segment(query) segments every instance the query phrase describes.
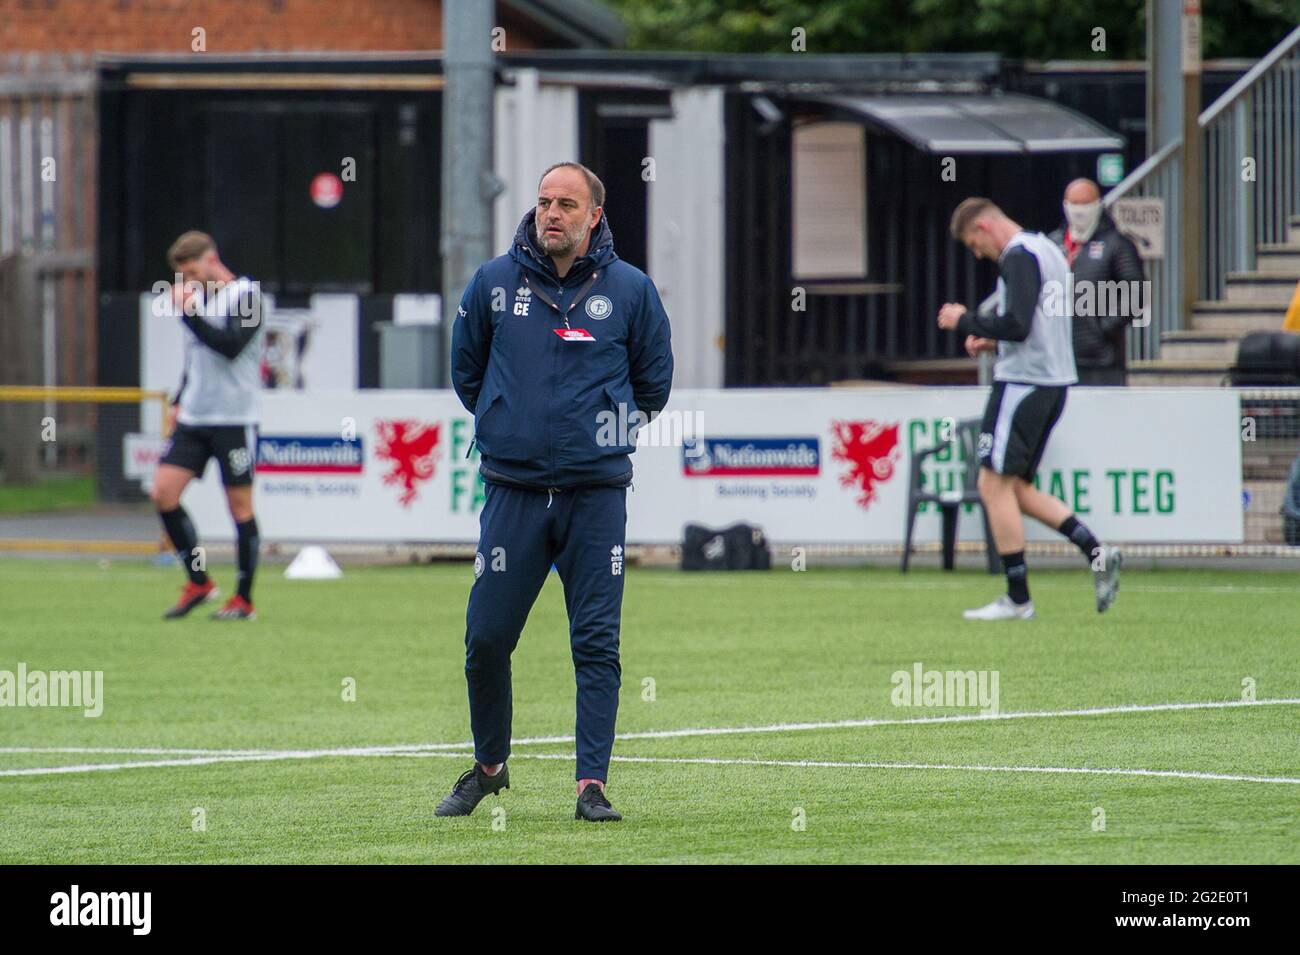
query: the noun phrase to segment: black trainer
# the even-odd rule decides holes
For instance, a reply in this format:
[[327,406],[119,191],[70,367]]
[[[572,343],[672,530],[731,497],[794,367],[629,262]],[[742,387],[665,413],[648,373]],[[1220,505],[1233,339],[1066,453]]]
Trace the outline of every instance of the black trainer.
[[595,783],[589,783],[578,798],[574,818],[594,822],[619,821],[623,818],[610,804],[599,785]]
[[487,796],[509,788],[508,767],[504,765],[497,774],[490,776],[484,773],[480,765],[476,762],[473,768],[462,774],[457,781],[451,793],[441,801],[435,810],[435,815],[440,817],[469,815],[481,800]]

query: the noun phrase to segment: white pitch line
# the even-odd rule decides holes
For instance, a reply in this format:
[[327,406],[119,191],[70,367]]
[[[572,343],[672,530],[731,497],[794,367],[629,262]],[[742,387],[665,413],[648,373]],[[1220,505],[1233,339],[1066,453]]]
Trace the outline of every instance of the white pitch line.
[[[796,585],[800,589],[892,590],[949,591],[967,589],[968,583],[961,580],[894,580],[864,577],[860,580],[801,578]],[[1129,583],[1124,585],[1124,592],[1154,593],[1221,594],[1253,595],[1264,594],[1300,595],[1300,588],[1286,586],[1217,584],[1208,584],[1204,586],[1186,585]],[[736,589],[748,587],[750,583],[740,578],[714,581],[699,577],[658,578],[652,584],[673,587],[707,587],[712,590],[721,586]],[[1048,577],[1037,581],[1035,586],[1041,589],[1078,589],[1079,582]]]
[[[614,755],[610,761],[621,763],[765,767],[770,768],[837,768],[926,771],[953,771],[1146,777],[1206,781],[1227,781],[1300,785],[1300,778],[1151,769],[1023,766],[1001,766],[977,764],[940,764],[860,761],[735,759],[698,757],[639,757]],[[0,771],[0,776],[49,775],[150,767],[207,765],[218,763],[270,761],[319,758],[327,756],[422,758],[464,758],[471,754],[440,751],[386,751],[381,747],[348,750],[281,752],[109,764],[87,764],[78,766],[44,767]],[[565,753],[529,754],[512,754],[511,759],[557,760],[572,761],[575,754]]]
[[249,754],[234,756],[215,756],[160,760],[145,760],[115,763],[72,764],[54,767],[35,767],[0,770],[0,777],[38,776],[113,771],[123,769],[207,765],[230,762],[273,761],[293,759],[295,755],[286,752],[282,753]]
[[[316,752],[315,750],[271,749],[260,748],[228,749],[146,747],[0,747],[0,755],[17,754],[53,754],[84,755],[105,754],[109,755],[224,756],[271,755],[283,753]],[[392,751],[396,752],[417,749],[442,750],[456,750],[474,747],[472,741],[456,743],[402,744],[389,744],[355,747],[337,747],[318,750],[323,753],[339,753],[351,754],[361,750],[380,752]]]
[[[795,732],[828,729],[940,724],[1115,715],[1119,714],[1255,707],[1274,705],[1300,705],[1300,697],[1249,701],[1235,700],[1156,704],[1137,704],[1055,711],[1028,711],[991,714],[960,714],[892,719],[877,718],[727,727],[708,727],[623,733],[616,736],[618,741]],[[194,755],[196,760],[141,761],[121,764],[94,764],[114,767],[185,765],[203,765],[209,762],[321,758],[332,756],[360,756],[460,750],[474,747],[472,741],[454,743],[398,744],[306,750],[201,750],[156,748],[2,747],[0,753],[53,754]],[[565,744],[576,742],[572,734],[512,739],[512,746]],[[34,774],[33,770],[0,770],[0,776]],[[46,768],[50,770],[82,771],[84,766]]]
[[[616,740],[679,738],[698,736],[718,736],[807,731],[811,730],[889,726],[1001,721],[1005,720],[1112,715],[1116,714],[1247,707],[1266,705],[1300,705],[1300,697],[1250,701],[1235,700],[1156,704],[1138,704],[1056,711],[1028,711],[991,714],[955,714],[927,717],[895,718],[874,718],[729,727],[693,728],[672,730],[631,732],[617,735]],[[576,741],[572,735],[528,738],[513,740],[511,745],[567,743]]]
[[[725,727],[706,727],[669,730],[638,731],[616,734],[617,741],[797,732],[830,729],[1000,721],[1004,720],[1099,716],[1119,714],[1250,707],[1265,705],[1300,705],[1300,698],[1279,698],[1253,701],[1237,700],[1155,704],[1137,704],[1055,711],[1026,711],[991,714],[954,714],[926,717],[894,718],[872,718]],[[576,742],[573,734],[513,739],[511,745],[550,745]],[[425,746],[400,747],[404,751],[423,751]],[[429,744],[427,748],[448,749],[451,744]]]
[[[222,763],[263,762],[316,759],[336,757],[361,757],[399,755],[410,750],[404,747],[377,746],[373,747],[352,747],[312,750],[274,750],[258,752],[229,753],[222,755],[195,756],[187,758],[104,763],[73,764],[51,767],[34,767],[0,770],[0,777],[32,776],[70,774],[140,768],[212,765]],[[445,749],[453,747],[463,748],[472,744],[431,744]],[[447,752],[445,755],[465,757],[473,754],[464,752],[456,753]],[[438,755],[431,750],[428,755]]]
[[[940,764],[885,762],[809,760],[769,760],[738,758],[642,757],[613,755],[610,762],[649,764],[706,765],[799,768],[846,768],[966,771],[1019,773],[1112,775],[1204,780],[1273,783],[1300,785],[1300,778],[1246,775],[1189,771],[1116,768],[999,766],[976,764]],[[443,752],[416,752],[409,751],[371,755],[412,758],[461,758],[466,754]],[[511,759],[557,760],[572,761],[576,757],[572,753],[512,754]]]
[[[974,764],[940,764],[852,761],[788,760],[612,756],[612,762],[636,763],[805,768],[842,768],[963,771],[1019,773],[1108,775],[1287,784],[1300,786],[1300,778],[1246,775],[1189,771],[1109,768],[1020,766],[1001,766]],[[512,754],[511,758],[573,760],[573,754]],[[452,754],[424,754],[406,753],[395,755],[414,756],[435,756]]]
[[134,755],[239,755],[270,752],[263,749],[221,749],[146,747],[0,747],[0,754],[79,754]]

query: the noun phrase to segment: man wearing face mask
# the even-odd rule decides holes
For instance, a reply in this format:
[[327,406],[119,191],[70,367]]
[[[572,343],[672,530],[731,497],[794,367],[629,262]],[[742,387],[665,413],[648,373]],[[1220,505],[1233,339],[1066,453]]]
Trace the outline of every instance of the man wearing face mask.
[[[1139,284],[1128,286],[1128,294],[1121,296],[1102,294],[1104,282],[1142,283],[1142,265],[1134,244],[1120,232],[1102,206],[1099,186],[1089,179],[1081,178],[1069,183],[1064,195],[1065,223],[1048,237],[1065,253],[1074,277],[1076,306],[1073,322],[1073,346],[1079,385],[1126,385],[1126,327],[1140,312]],[[1082,308],[1084,292],[1090,285],[1090,307]]]

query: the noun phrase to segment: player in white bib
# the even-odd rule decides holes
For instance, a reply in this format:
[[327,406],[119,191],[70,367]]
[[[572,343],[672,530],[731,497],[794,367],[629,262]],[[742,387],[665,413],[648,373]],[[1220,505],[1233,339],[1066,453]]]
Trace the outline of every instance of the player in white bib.
[[202,475],[210,458],[216,457],[237,533],[238,590],[212,618],[223,620],[247,620],[255,617],[251,593],[260,540],[252,502],[261,388],[259,338],[263,328],[261,295],[256,283],[245,277],[237,277],[220,260],[214,240],[204,232],[190,231],[179,237],[168,252],[169,265],[184,280],[174,289],[173,303],[185,329],[185,364],[181,385],[171,404],[175,424],[155,475],[151,497],[189,579],[179,600],[164,616],[169,619],[181,617],[219,593],[208,575],[194,526],[179,500],[190,480]]
[[997,306],[993,315],[972,314],[959,303],[946,303],[938,313],[939,327],[963,335],[968,354],[997,350],[994,378],[979,437],[979,489],[1007,579],[1009,592],[986,606],[965,612],[965,618],[979,620],[1030,619],[1035,613],[1028,586],[1022,515],[1030,515],[1074,542],[1092,568],[1097,610],[1104,613],[1117,597],[1122,556],[1118,548],[1102,546],[1062,501],[1034,487],[1033,480],[1049,437],[1064,408],[1068,386],[1077,382],[1071,332],[1073,293],[1069,266],[1057,246],[1042,234],[1025,231],[988,199],[974,197],[964,200],[952,214],[951,234],[976,256],[998,262]]

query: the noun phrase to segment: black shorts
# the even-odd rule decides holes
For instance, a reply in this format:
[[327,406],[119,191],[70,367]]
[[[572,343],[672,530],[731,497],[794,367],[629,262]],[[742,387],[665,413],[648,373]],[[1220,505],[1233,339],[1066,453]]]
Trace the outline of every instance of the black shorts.
[[201,478],[211,456],[216,458],[220,469],[223,483],[227,488],[251,485],[254,475],[257,444],[257,430],[255,425],[227,425],[195,426],[178,423],[160,459],[160,464],[168,464],[189,470]]
[[997,381],[993,385],[985,410],[978,442],[979,464],[1000,474],[1020,477],[1032,482],[1046,447],[1046,443],[1065,406],[1067,387],[1036,385]]

